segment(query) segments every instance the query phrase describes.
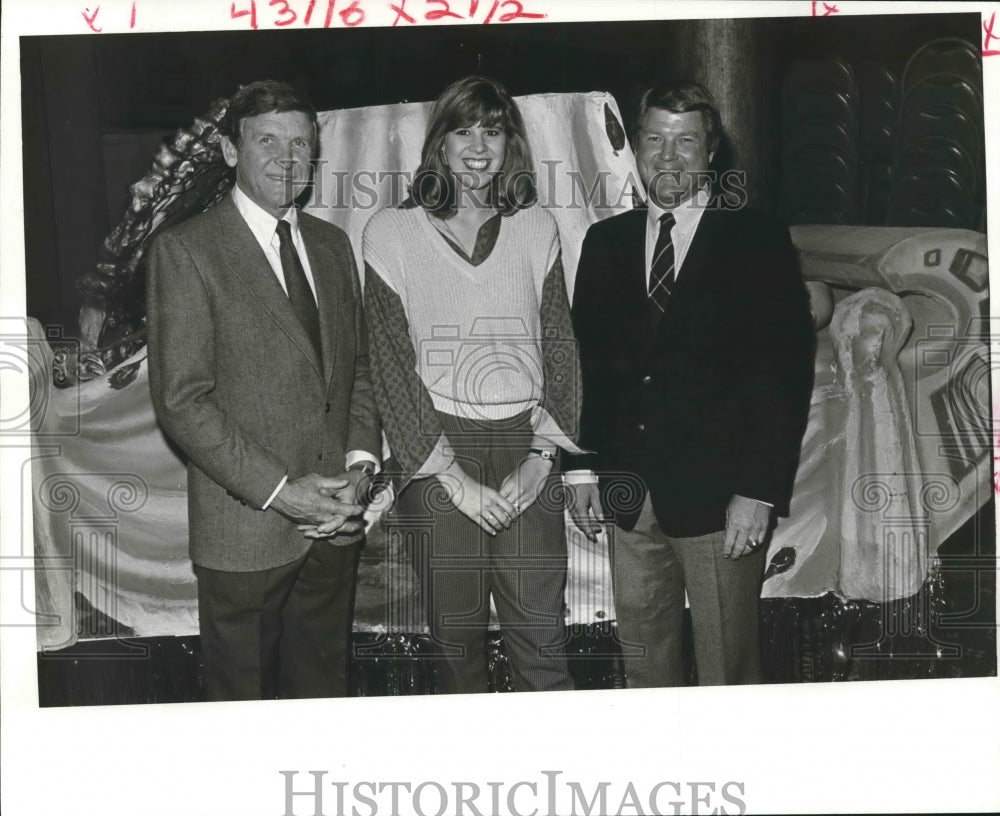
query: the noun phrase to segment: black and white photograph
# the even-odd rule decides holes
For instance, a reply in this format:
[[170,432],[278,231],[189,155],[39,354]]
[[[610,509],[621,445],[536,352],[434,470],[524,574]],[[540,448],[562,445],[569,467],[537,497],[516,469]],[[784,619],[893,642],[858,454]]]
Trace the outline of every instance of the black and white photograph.
[[346,0],[116,1],[95,5],[7,3],[3,19],[2,560],[5,813],[252,814],[622,814],[799,812],[988,812],[1000,809],[995,514],[997,475],[988,238],[990,191],[996,184],[1000,8],[974,3],[718,3]]

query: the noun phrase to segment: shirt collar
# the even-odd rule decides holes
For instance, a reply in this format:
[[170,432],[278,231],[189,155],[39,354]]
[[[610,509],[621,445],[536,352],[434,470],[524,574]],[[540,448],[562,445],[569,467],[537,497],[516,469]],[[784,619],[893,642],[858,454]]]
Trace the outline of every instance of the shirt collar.
[[661,216],[667,212],[671,212],[675,217],[676,225],[681,232],[686,233],[696,226],[703,212],[708,206],[710,199],[710,195],[707,187],[701,187],[695,195],[685,200],[671,210],[662,209],[651,200],[647,201],[648,211],[647,217],[650,224],[656,224]]
[[[238,211],[244,219],[259,243],[263,246],[271,244],[275,234],[278,220],[252,200],[249,196],[241,190],[238,184],[234,184],[232,190],[232,200]],[[298,237],[297,211],[295,207],[289,207],[282,219],[289,223],[293,239]]]

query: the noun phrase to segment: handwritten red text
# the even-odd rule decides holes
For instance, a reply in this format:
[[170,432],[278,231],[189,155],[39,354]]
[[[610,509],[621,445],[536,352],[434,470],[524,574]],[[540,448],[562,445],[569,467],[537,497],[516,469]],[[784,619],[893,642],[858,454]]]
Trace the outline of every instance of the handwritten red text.
[[982,54],[983,57],[1000,55],[1000,49],[990,47],[990,40],[997,40],[1000,46],[1000,34],[993,34],[996,13],[992,12],[988,21],[985,20],[981,23],[984,30],[984,36]]
[[824,17],[839,13],[839,10],[834,3],[818,2],[816,0],[812,0],[811,7],[811,16],[820,16]]
[[[521,0],[492,0],[482,3],[478,0],[470,0],[466,3],[454,2],[450,0],[423,0],[412,2],[409,11],[406,4],[412,0],[399,0],[389,4],[389,9],[397,14],[391,25],[396,26],[402,22],[413,25],[423,21],[433,22],[444,19],[464,20],[486,24],[494,22],[506,23],[518,20],[543,19],[548,16],[544,13],[527,10]],[[481,8],[484,14],[478,14]]]
[[[256,30],[261,23],[280,28],[289,26],[299,21],[301,12],[302,25],[311,26],[318,0],[311,0],[295,3],[290,0],[267,0],[266,9],[262,7],[258,15],[258,0],[240,0],[245,4],[238,7],[237,0],[233,0],[230,7],[230,18],[236,20],[247,16],[250,28]],[[340,1],[338,9],[338,0],[326,0],[322,24],[323,28],[329,28],[333,25],[335,17],[339,17],[341,24],[347,27],[355,27],[365,22],[366,14],[361,0]]]
[[103,29],[96,27],[95,22],[98,14],[100,10],[100,6],[99,6],[91,13],[89,8],[85,9],[81,12],[88,26],[96,33],[100,33]]

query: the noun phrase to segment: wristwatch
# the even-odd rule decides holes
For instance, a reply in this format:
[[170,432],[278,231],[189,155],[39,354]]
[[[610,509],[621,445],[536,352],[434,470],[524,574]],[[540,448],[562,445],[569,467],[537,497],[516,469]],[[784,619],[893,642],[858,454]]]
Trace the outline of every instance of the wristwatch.
[[544,460],[550,461],[555,459],[555,453],[547,450],[540,449],[534,448],[530,448],[528,453],[538,456]]

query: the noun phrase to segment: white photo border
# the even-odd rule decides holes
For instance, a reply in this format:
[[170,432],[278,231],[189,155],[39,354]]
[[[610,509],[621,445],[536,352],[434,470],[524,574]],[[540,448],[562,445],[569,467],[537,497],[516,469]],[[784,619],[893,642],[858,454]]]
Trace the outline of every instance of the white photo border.
[[[309,771],[325,771],[325,813],[337,813],[336,783],[436,782],[442,785],[502,783],[501,813],[515,782],[535,783],[542,792],[548,770],[591,791],[601,781],[610,782],[609,803],[619,803],[630,782],[643,798],[660,782],[680,783],[681,795],[660,800],[682,799],[688,813],[709,788],[691,783],[743,784],[737,796],[749,812],[935,812],[1000,810],[1000,682],[995,678],[644,691],[332,700],[46,709],[38,706],[35,632],[22,624],[21,597],[34,598],[31,570],[24,566],[22,530],[30,530],[30,496],[16,495],[28,439],[0,439],[0,536],[4,563],[0,573],[0,701],[2,705],[3,811],[14,816],[45,814],[272,816],[285,813],[285,771],[296,771],[295,790],[310,786]],[[3,4],[0,162],[0,243],[3,269],[0,318],[16,321],[25,314],[25,289],[18,36],[38,34],[91,34],[80,18],[98,6],[105,31],[127,33],[132,0],[8,0]],[[811,14],[812,2],[566,2],[534,0],[523,5],[548,13],[546,22],[723,17],[785,17]],[[142,15],[135,31],[244,30],[245,21],[227,19],[230,0],[138,0]],[[835,2],[839,15],[980,12],[997,15],[996,33],[1000,37],[1000,3],[881,3]],[[983,60],[985,122],[1000,123],[1000,55]],[[27,403],[27,382],[3,374],[3,417]],[[999,189],[1000,135],[996,126],[987,129],[987,190]],[[544,814],[545,796],[522,786],[515,800]],[[1000,204],[990,195],[989,232],[1000,236]],[[722,805],[732,814],[738,806],[716,795],[700,812]],[[298,797],[294,813],[313,813],[308,798]],[[1000,381],[993,380],[994,416],[999,403]],[[429,793],[425,812],[435,813],[437,799]],[[486,813],[490,800],[485,792],[479,806]],[[810,725],[821,719],[829,724],[823,731]]]

